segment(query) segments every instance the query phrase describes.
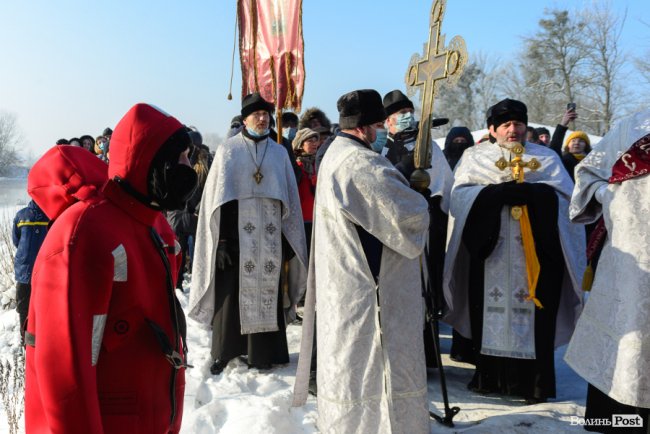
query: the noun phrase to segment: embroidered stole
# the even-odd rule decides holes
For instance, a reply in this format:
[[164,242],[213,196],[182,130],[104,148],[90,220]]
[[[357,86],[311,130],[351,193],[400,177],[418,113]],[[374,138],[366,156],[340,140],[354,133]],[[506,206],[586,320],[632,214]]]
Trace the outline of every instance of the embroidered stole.
[[246,334],[275,331],[279,330],[277,312],[282,253],[281,238],[281,205],[278,200],[266,198],[239,199],[239,210],[238,225],[240,248],[240,289],[239,293],[241,333]]

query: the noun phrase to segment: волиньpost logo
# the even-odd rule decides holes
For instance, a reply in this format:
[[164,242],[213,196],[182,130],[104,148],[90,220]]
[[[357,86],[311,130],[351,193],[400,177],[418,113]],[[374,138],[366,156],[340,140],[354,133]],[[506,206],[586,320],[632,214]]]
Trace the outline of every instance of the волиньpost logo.
[[634,414],[615,414],[610,418],[585,418],[576,416],[572,416],[570,422],[571,425],[590,426],[607,426],[623,428],[627,427],[636,428],[643,427],[643,420],[641,416]]

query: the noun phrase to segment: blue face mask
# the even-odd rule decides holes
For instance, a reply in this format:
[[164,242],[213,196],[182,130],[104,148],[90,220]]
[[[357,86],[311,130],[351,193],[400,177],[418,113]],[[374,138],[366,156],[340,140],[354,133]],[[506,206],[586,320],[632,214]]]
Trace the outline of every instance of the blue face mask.
[[405,130],[410,128],[414,128],[416,123],[413,113],[408,112],[406,113],[402,113],[397,115],[397,121],[396,128],[397,132],[401,132]]
[[257,138],[262,137],[269,134],[270,130],[268,128],[261,134],[258,133],[252,129],[248,127],[246,127],[246,129],[248,133],[251,137]]
[[282,133],[283,137],[284,137],[290,141],[293,141],[294,137],[295,138],[297,131],[297,129],[293,127],[289,127],[287,128],[283,128],[283,132]]
[[376,152],[380,153],[385,145],[387,140],[387,130],[378,128],[377,130],[376,128],[376,137],[375,141],[370,144],[371,148]]

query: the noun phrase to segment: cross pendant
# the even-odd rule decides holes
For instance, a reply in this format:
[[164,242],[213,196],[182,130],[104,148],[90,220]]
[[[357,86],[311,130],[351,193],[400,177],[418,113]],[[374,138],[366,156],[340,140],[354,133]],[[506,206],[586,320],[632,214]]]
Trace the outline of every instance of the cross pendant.
[[259,169],[257,169],[253,176],[257,184],[261,184],[260,183],[263,178],[263,176],[261,173]]

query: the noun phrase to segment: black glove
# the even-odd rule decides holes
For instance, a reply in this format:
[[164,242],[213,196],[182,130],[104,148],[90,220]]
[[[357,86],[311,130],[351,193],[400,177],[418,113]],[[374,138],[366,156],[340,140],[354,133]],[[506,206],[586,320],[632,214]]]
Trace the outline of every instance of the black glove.
[[220,241],[217,248],[216,257],[216,265],[219,270],[224,270],[228,266],[232,266],[232,261],[227,251],[227,243],[224,241]]
[[401,156],[401,159],[395,166],[404,176],[407,180],[411,181],[410,180],[411,175],[415,169],[413,154],[412,152],[409,152]]
[[509,206],[526,205],[531,198],[532,193],[531,188],[532,184],[524,182],[525,183],[516,183],[516,181],[511,181],[501,185],[501,196],[504,204]]

